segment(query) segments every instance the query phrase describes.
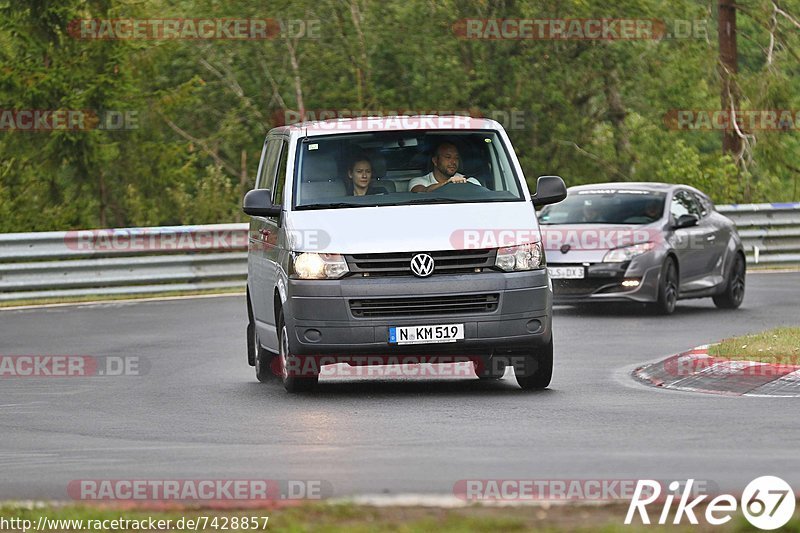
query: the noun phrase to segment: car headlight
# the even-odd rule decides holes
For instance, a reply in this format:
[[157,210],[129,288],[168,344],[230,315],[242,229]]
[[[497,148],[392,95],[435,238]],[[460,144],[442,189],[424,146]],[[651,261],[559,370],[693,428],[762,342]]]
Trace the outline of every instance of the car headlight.
[[292,254],[292,277],[302,279],[339,279],[350,271],[343,256],[339,254],[330,254],[322,253],[304,252],[296,255]]
[[637,256],[647,252],[653,250],[656,245],[652,242],[648,242],[630,246],[613,249],[607,252],[603,258],[603,262],[623,262],[628,261]]
[[544,266],[544,257],[542,251],[541,244],[538,242],[515,246],[499,248],[497,251],[495,266],[505,271],[523,271],[536,269]]

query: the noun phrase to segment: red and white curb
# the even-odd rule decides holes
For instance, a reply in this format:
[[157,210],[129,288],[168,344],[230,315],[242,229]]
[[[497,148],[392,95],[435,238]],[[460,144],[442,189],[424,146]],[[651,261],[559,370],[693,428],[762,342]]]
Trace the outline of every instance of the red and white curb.
[[800,365],[793,365],[732,360],[710,356],[708,352],[708,344],[683,353],[671,356],[661,361],[636,368],[632,373],[634,378],[645,384],[665,389],[678,390],[736,396],[759,396],[800,397]]

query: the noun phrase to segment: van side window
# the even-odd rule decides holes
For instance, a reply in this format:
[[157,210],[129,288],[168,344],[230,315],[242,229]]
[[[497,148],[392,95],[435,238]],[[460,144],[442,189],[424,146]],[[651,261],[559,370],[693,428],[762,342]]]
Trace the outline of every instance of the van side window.
[[277,176],[273,190],[273,205],[283,205],[283,193],[286,180],[287,180],[286,173],[288,162],[289,146],[288,142],[284,140],[285,141],[281,141],[281,149],[278,168],[277,172]]
[[273,190],[279,155],[282,141],[279,139],[268,139],[266,150],[261,164],[260,173],[256,184],[256,188]]

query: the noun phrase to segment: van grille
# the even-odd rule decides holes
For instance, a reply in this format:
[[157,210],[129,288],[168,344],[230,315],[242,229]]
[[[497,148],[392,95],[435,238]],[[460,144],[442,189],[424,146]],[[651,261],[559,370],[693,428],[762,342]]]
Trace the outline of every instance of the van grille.
[[451,296],[423,297],[400,297],[368,299],[354,299],[349,302],[351,311],[354,316],[359,318],[380,317],[415,316],[435,316],[471,313],[489,313],[495,311],[499,304],[499,293],[490,294],[474,294]]
[[[410,264],[412,257],[420,252],[402,252],[396,253],[353,254],[345,256],[350,272],[357,274],[368,274],[372,276],[396,276],[411,275]],[[476,269],[490,268],[495,265],[496,249],[481,249],[479,250],[450,250],[427,252],[434,260],[434,275],[445,274],[474,273]]]

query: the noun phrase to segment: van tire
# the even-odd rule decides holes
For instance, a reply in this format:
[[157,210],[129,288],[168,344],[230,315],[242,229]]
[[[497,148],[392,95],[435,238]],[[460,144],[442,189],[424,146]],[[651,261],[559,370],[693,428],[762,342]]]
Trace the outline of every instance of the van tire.
[[255,368],[256,377],[259,382],[264,383],[275,380],[275,375],[272,370],[272,365],[275,355],[267,351],[261,346],[254,324],[250,323],[247,328],[248,340],[248,350],[252,349],[253,357],[253,365]]
[[480,380],[492,381],[502,379],[505,373],[507,365],[504,361],[500,361],[499,358],[483,358],[485,359],[472,360],[475,373]]
[[258,381],[263,383],[275,379],[275,374],[272,370],[271,365],[273,364],[275,355],[263,348],[259,340],[256,329],[250,301],[248,293],[247,307],[248,313],[248,323],[246,331],[248,363],[255,368],[256,377]]
[[515,377],[520,387],[524,390],[539,390],[547,388],[550,384],[552,378],[553,364],[553,338],[546,344],[536,348],[532,353],[525,354],[522,361],[514,365],[515,367]]
[[319,375],[319,368],[311,368],[310,375],[296,376],[294,375],[290,376],[286,368],[299,368],[300,366],[297,356],[292,354],[289,349],[288,333],[282,310],[279,310],[277,325],[279,347],[278,362],[284,387],[288,393],[306,392],[314,389],[318,383]]

